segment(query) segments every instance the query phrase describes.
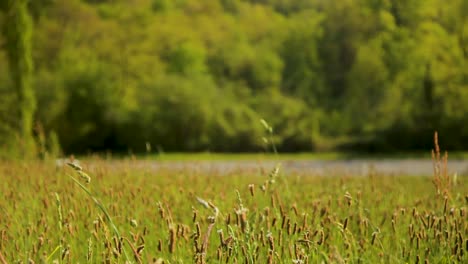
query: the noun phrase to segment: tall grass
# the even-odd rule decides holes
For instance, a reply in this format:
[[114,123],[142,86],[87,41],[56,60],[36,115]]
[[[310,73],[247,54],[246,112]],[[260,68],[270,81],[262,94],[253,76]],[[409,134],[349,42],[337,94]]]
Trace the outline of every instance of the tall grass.
[[293,174],[278,178],[279,168],[270,172],[242,171],[234,175],[211,174],[206,175],[195,168],[176,171],[165,169],[137,168],[130,159],[118,170],[102,161],[96,160],[89,161],[90,166],[82,168],[57,168],[41,162],[28,164],[0,163],[0,212],[0,263],[218,263],[468,263],[468,224],[467,217],[468,189],[465,176],[459,175],[457,181],[444,170],[446,161],[436,143],[434,154],[435,177],[388,176],[371,174],[366,177],[311,177],[307,175]]

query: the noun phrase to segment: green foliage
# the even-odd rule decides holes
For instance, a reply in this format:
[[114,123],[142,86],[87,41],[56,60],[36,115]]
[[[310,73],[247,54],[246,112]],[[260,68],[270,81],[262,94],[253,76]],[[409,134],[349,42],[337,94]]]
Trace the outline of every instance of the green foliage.
[[[258,120],[264,118],[274,126],[279,150],[302,151],[353,146],[367,150],[426,149],[434,129],[449,138],[448,148],[464,149],[468,147],[466,120],[468,113],[468,25],[466,1],[372,0],[313,1],[269,0],[254,1],[138,0],[131,1],[85,0],[56,1],[52,0],[18,1],[0,1],[0,27],[4,29],[0,37],[0,145],[17,152],[25,134],[32,133],[35,121],[42,125],[45,134],[55,130],[65,153],[96,151],[145,151],[145,141],[164,150],[251,151],[262,149],[263,132]],[[6,12],[14,7],[16,12]]]
[[281,89],[287,93],[302,99],[310,105],[314,107],[320,107],[323,99],[326,95],[326,88],[324,84],[323,69],[318,50],[318,46],[319,42],[323,36],[323,32],[321,24],[324,16],[313,10],[302,12],[291,18],[288,27],[288,34],[285,39],[280,50],[281,57],[284,64],[281,80]]
[[[115,86],[113,80],[118,79],[117,71],[108,70],[113,66],[90,58],[86,64],[81,65],[76,62],[75,67],[68,68],[69,71],[63,73],[63,87],[73,87],[73,89],[68,95],[66,108],[62,111],[62,116],[57,120],[60,124],[57,128],[64,147],[69,147],[85,151],[85,147],[93,148],[116,147],[113,137],[114,127],[127,120],[129,108],[129,99],[126,93],[127,86]],[[73,60],[69,63],[74,63]]]
[[348,120],[353,120],[352,124],[349,124],[351,131],[358,133],[365,133],[374,132],[385,127],[391,119],[395,107],[393,106],[389,109],[385,109],[388,105],[387,101],[392,104],[391,90],[387,86],[389,82],[388,71],[383,59],[383,51],[380,45],[379,41],[373,41],[367,45],[363,45],[357,50],[356,60],[349,72],[347,78],[347,82],[349,86],[346,96],[346,114],[349,115]]
[[280,149],[287,151],[314,149],[314,140],[313,136],[320,136],[316,133],[319,129],[315,120],[317,116],[303,101],[293,98],[285,96],[276,90],[270,90],[269,92],[257,97],[253,101],[253,108],[257,110],[264,120],[269,120],[270,125],[274,130],[275,140],[275,144],[280,146]]
[[[155,108],[154,114],[151,121],[151,127],[149,141],[161,146],[165,150],[176,150],[182,147],[183,150],[201,150],[207,147],[209,142],[208,131],[208,127],[213,116],[212,106],[215,101],[215,96],[216,88],[211,80],[204,77],[183,78],[170,75],[162,79],[158,80],[153,90],[154,100],[152,103]],[[203,93],[198,93],[196,87],[203,87]]]
[[171,0],[153,0],[152,3],[151,7],[153,11],[158,12],[163,12],[168,11],[171,7],[172,9],[173,1]]
[[203,47],[198,47],[189,43],[183,43],[172,48],[169,52],[167,60],[168,67],[167,68],[168,72],[173,73],[185,75],[202,75],[206,72],[205,57],[205,53]]

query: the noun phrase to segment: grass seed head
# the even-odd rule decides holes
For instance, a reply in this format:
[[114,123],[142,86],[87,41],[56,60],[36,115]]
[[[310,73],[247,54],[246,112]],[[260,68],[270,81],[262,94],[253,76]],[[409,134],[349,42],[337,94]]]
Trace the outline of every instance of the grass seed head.
[[251,196],[254,197],[254,184],[249,184],[248,186]]
[[80,178],[84,180],[86,184],[89,184],[91,181],[91,177],[86,173],[81,170],[77,170],[78,174],[79,174]]

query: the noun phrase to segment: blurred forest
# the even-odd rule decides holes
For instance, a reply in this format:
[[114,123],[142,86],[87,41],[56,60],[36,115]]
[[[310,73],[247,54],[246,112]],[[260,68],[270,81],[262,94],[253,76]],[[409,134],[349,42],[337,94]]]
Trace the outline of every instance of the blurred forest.
[[[266,133],[260,119],[266,119],[274,130],[274,139],[280,151],[358,150],[380,152],[431,149],[433,130],[438,130],[445,148],[468,150],[468,0],[126,0],[1,0],[0,9],[0,144],[2,155],[16,155],[27,146],[28,152],[57,152],[60,146],[65,153],[86,153],[98,151],[144,152],[150,144],[154,151],[211,151],[238,152],[263,150],[265,144],[262,140]],[[36,149],[31,151],[32,140]]]

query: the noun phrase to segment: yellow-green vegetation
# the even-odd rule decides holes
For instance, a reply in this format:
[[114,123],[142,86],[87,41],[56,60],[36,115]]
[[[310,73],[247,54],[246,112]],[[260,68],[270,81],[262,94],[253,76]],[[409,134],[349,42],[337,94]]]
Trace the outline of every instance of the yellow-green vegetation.
[[153,152],[257,152],[263,150],[261,118],[270,122],[275,131],[275,141],[279,152],[339,151],[343,150],[392,152],[423,151],[430,148],[430,138],[435,128],[442,133],[447,148],[454,151],[468,150],[468,46],[468,0],[132,0],[1,0],[0,5],[0,158],[22,156],[21,149],[29,149],[31,133],[41,145],[35,150],[42,155],[63,149],[64,153],[85,154],[92,152],[147,153],[146,142],[151,144]]
[[82,166],[56,167],[47,163],[0,163],[0,211],[0,263],[170,263],[321,263],[466,263],[468,259],[468,223],[467,219],[468,189],[464,177],[456,179],[445,174],[444,159],[435,152],[435,177],[398,177],[371,174],[364,177],[314,177],[307,175],[283,175],[279,166],[272,171],[257,170],[241,171],[233,175],[202,174],[193,168],[181,171],[159,170],[134,167],[132,159],[110,166],[105,161],[93,160]]

